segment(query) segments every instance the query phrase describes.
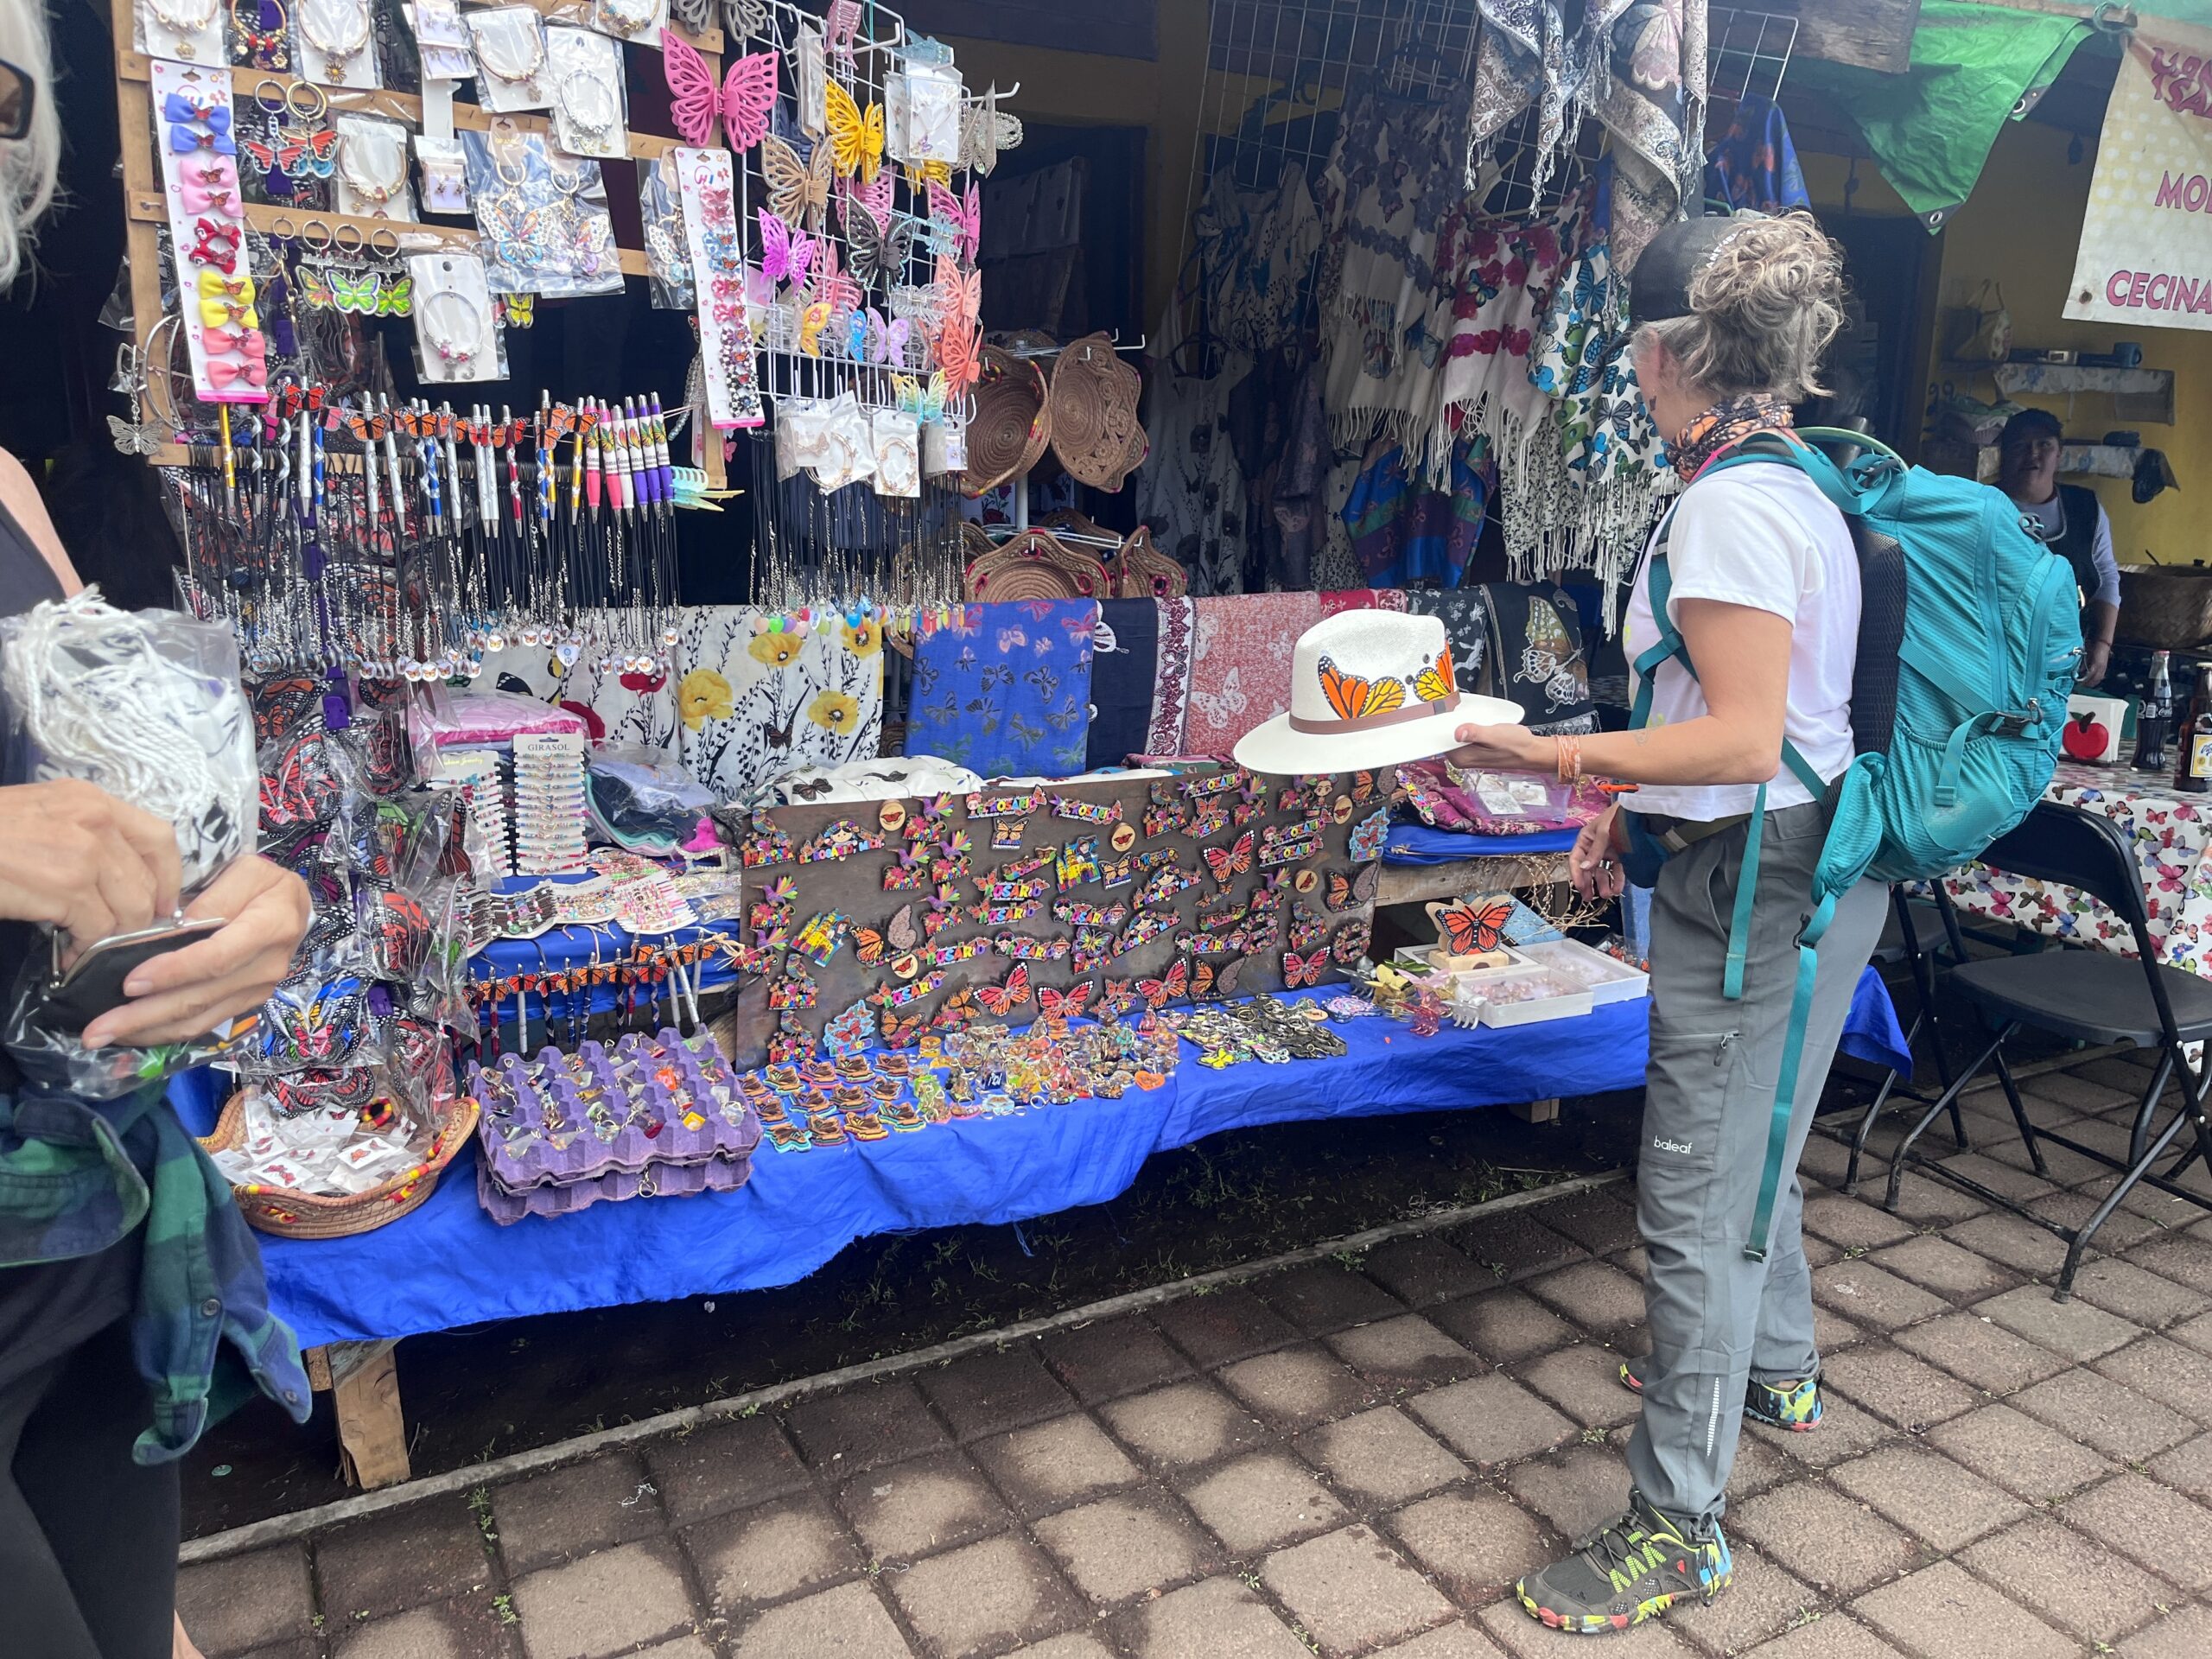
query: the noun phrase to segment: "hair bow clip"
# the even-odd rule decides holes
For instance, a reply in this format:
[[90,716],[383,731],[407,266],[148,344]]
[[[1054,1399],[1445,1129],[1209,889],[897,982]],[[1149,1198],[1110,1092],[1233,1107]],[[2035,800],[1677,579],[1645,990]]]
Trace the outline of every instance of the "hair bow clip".
[[187,257],[194,264],[212,266],[226,274],[234,272],[240,238],[239,227],[202,218],[197,220],[194,229],[196,239]]
[[207,327],[219,328],[238,324],[250,330],[259,327],[258,315],[251,305],[222,298],[207,297],[200,300],[200,315]]
[[237,147],[227,131],[227,111],[222,129],[200,133],[185,124],[171,124],[169,133],[170,148],[174,153],[189,154],[202,149],[224,156],[234,156]]
[[250,303],[256,298],[256,289],[251,276],[227,277],[214,270],[200,271],[197,289],[202,297],[226,297]]
[[235,353],[260,356],[265,352],[264,336],[256,328],[234,328],[227,331],[209,330],[203,334],[203,342],[208,353]]
[[224,389],[238,381],[256,388],[265,385],[267,372],[265,362],[257,356],[234,364],[218,359],[207,363],[207,378],[215,388]]
[[168,92],[164,102],[164,117],[170,121],[182,123],[205,122],[215,131],[228,130],[232,113],[227,102],[221,92],[210,89],[205,92],[196,93],[181,90]]
[[242,202],[235,180],[226,185],[217,187],[203,187],[187,182],[181,183],[180,188],[185,213],[194,214],[216,213],[232,219],[242,216]]

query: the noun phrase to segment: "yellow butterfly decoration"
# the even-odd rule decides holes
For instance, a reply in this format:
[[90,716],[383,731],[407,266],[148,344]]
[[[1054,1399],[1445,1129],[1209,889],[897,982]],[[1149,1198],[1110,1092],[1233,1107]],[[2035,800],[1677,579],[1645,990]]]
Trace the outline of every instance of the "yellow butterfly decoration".
[[917,195],[922,194],[927,183],[932,181],[949,190],[952,178],[952,166],[946,160],[938,159],[919,163],[901,162],[908,189]]
[[794,230],[804,222],[809,230],[819,232],[826,219],[833,180],[831,146],[826,142],[816,144],[810,162],[802,163],[795,149],[774,134],[766,134],[760,141],[760,159],[772,210]]
[[826,302],[817,302],[807,306],[801,315],[799,338],[800,349],[805,355],[820,357],[822,335],[830,318],[830,308]]
[[1414,686],[1416,696],[1424,702],[1440,702],[1451,696],[1457,690],[1454,665],[1448,645],[1439,653],[1436,663],[1422,669],[1414,678]]
[[885,139],[885,112],[880,104],[871,102],[864,116],[849,92],[834,79],[827,83],[828,144],[834,155],[837,174],[849,177],[857,171],[863,187],[873,185],[882,163]]

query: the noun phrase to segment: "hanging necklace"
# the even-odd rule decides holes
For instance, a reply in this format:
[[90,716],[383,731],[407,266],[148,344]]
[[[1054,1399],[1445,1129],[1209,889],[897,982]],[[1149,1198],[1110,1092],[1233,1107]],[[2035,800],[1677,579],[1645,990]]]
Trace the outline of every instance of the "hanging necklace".
[[[369,45],[372,31],[371,9],[365,0],[302,0],[298,15],[302,30],[309,43],[323,56],[326,79],[344,81],[352,62]],[[345,19],[340,29],[325,31],[317,28],[316,20],[319,9],[327,16],[334,8]]]
[[497,78],[510,84],[530,88],[532,96],[536,96],[536,84],[545,62],[546,43],[543,30],[533,19],[525,26],[529,44],[526,54],[506,49],[512,43],[512,30],[479,28],[476,35],[477,55],[483,66]]
[[652,27],[659,10],[658,0],[598,0],[597,13],[600,21],[610,30],[626,38],[634,36]]
[[151,16],[171,33],[175,55],[181,60],[190,60],[196,56],[195,40],[213,19],[215,12],[215,0],[209,0],[173,11],[158,0],[148,0],[148,9]]
[[[615,100],[609,86],[589,68],[581,66],[569,69],[556,85],[556,98],[566,125],[591,148],[597,149],[613,131],[617,114]],[[572,90],[581,87],[581,95]]]
[[[371,134],[357,128],[345,133],[338,155],[339,172],[354,194],[372,204],[386,203],[404,184],[406,162],[404,151],[389,134]],[[372,161],[372,150],[391,165],[365,175],[362,164]]]

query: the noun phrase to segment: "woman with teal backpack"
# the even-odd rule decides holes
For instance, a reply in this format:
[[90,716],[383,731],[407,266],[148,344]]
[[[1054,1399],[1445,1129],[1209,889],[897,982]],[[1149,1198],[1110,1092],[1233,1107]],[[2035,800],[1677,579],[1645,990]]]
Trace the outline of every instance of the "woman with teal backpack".
[[1641,729],[1572,739],[1483,726],[1463,728],[1459,764],[1597,774],[1639,786],[1586,830],[1570,858],[1575,886],[1586,895],[1618,895],[1632,845],[1660,864],[1651,918],[1650,1061],[1637,1182],[1651,1353],[1623,1370],[1644,1402],[1628,1454],[1632,1486],[1627,1511],[1566,1559],[1520,1582],[1522,1605],[1547,1624],[1579,1632],[1626,1629],[1687,1596],[1707,1599],[1729,1583],[1732,1559],[1719,1525],[1742,1418],[1810,1430],[1821,1415],[1808,1269],[1802,1249],[1796,1161],[1856,985],[1884,924],[1885,887],[1862,880],[1840,894],[1821,944],[1770,1236],[1758,1256],[1754,1232],[1773,1096],[1792,1018],[1800,928],[1815,908],[1814,878],[1830,823],[1834,785],[1854,760],[1852,696],[1861,610],[1860,566],[1847,518],[1804,470],[1785,464],[1710,467],[1751,440],[1790,443],[1791,405],[1818,391],[1819,359],[1841,322],[1839,253],[1807,215],[1694,219],[1663,229],[1636,266],[1630,292],[1637,378],[1686,489],[1669,518],[1662,561],[1647,558],[1631,592],[1624,641],[1631,664],[1675,632],[1685,652],[1652,665],[1638,680]]

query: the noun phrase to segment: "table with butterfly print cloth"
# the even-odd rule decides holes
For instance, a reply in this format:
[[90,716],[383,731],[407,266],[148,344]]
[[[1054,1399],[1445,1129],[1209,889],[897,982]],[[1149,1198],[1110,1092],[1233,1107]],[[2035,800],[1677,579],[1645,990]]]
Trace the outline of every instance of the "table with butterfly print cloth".
[[[2135,849],[2145,891],[2149,931],[2164,963],[2212,978],[2212,873],[2205,868],[2205,850],[2212,842],[2212,795],[2194,796],[2174,790],[2168,772],[2139,772],[2130,768],[2063,760],[2044,798],[2101,814],[2113,822]],[[1974,864],[1948,879],[1949,893],[1960,912],[2126,955],[2135,954],[2132,931],[2107,906],[2077,892]]]

